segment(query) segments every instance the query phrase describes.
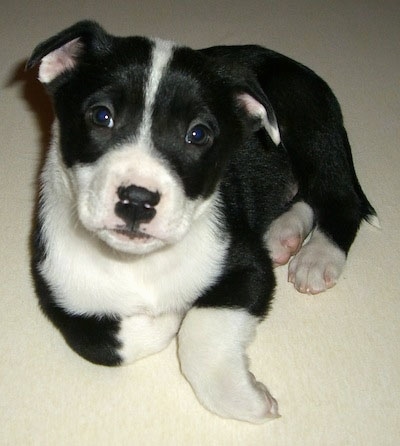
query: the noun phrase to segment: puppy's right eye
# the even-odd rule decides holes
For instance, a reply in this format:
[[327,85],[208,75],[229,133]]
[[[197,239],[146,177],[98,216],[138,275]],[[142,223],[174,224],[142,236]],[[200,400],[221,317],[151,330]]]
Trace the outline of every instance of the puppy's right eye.
[[91,114],[91,119],[93,123],[97,126],[109,128],[112,128],[114,125],[114,121],[110,109],[104,106],[97,106],[92,109]]

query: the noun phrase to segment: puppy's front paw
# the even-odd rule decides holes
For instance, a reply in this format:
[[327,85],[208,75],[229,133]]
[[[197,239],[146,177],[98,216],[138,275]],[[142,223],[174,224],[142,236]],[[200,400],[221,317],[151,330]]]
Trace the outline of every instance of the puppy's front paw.
[[213,382],[214,387],[213,392],[204,399],[202,394],[198,392],[198,397],[209,410],[222,417],[229,418],[260,424],[279,417],[277,401],[272,396],[264,384],[255,380],[254,376],[249,372],[244,376],[239,377],[236,373],[231,373],[227,369],[224,377],[218,382],[218,380]]
[[316,228],[310,240],[298,253],[289,264],[288,280],[292,283],[299,292],[310,294],[317,294],[326,290],[332,287],[336,284],[345,264],[346,257],[345,253],[322,233]]
[[[264,384],[258,382],[250,372],[246,371],[242,368],[233,371],[231,363],[225,363],[211,374],[207,374],[202,382],[198,380],[192,375],[191,377],[184,369],[183,371],[191,384],[200,402],[210,411],[224,418],[229,418],[256,424],[260,424],[279,417],[277,401],[272,396]],[[238,366],[242,367],[242,363]]]
[[298,252],[301,247],[304,240],[312,229],[313,221],[313,212],[310,206],[303,202],[297,202],[289,210],[272,222],[264,238],[266,244],[271,256],[274,266],[278,266],[286,264],[292,256]]
[[245,352],[245,348],[253,337],[258,320],[243,310],[208,308],[193,308],[187,314],[182,324],[179,334],[179,347],[178,351],[183,375],[187,378],[200,402],[210,411],[222,417],[255,423],[262,423],[268,420],[279,417],[277,403],[263,384],[256,381],[254,377],[248,370],[248,361]]
[[[254,397],[248,400],[247,409],[245,403],[240,409],[241,413],[245,411],[249,416],[248,421],[255,423],[260,423],[280,417],[278,410],[278,404],[275,398],[271,395],[266,386],[262,383],[257,381],[252,373],[248,373],[250,384],[249,390],[257,393],[260,399],[255,408],[257,398]],[[247,419],[244,416],[243,419]]]

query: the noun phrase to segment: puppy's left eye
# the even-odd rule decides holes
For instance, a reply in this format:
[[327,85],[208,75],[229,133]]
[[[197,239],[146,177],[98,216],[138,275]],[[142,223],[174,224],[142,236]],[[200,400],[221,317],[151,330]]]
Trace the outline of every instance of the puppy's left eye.
[[97,106],[92,109],[91,113],[91,117],[92,121],[95,125],[108,128],[112,128],[114,125],[114,121],[110,109],[104,106]]
[[206,125],[202,124],[197,124],[191,127],[190,127],[186,135],[185,139],[186,143],[191,144],[198,146],[205,146],[211,144],[213,141],[213,136],[212,132]]

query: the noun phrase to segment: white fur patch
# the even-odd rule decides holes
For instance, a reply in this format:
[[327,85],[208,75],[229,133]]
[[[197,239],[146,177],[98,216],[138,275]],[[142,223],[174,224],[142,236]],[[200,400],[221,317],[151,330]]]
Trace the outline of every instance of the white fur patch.
[[[174,243],[182,239],[189,229],[191,224],[204,200],[190,200],[186,197],[183,186],[180,181],[156,155],[153,156],[148,146],[141,144],[134,143],[127,144],[104,155],[95,163],[88,165],[79,165],[70,170],[71,182],[74,186],[79,218],[86,229],[94,233],[112,247],[121,251],[134,254],[144,254]],[[149,222],[140,224],[139,230],[150,238],[144,239],[131,239],[115,231],[126,225],[115,213],[115,206],[119,199],[117,191],[120,186],[126,187],[132,185],[139,186],[160,194],[161,199],[156,208],[155,217]]]
[[292,282],[297,290],[303,293],[316,294],[334,286],[336,283],[344,267],[346,259],[345,253],[317,228],[313,232],[309,241],[304,245],[293,259],[289,265],[289,281]]
[[122,345],[122,347],[119,352],[124,364],[128,364],[145,357],[165,349],[175,336],[178,331],[182,317],[180,313],[167,313],[157,316],[151,316],[144,314],[139,314],[129,317],[123,319],[118,337]]
[[238,309],[204,308],[192,308],[184,318],[179,334],[179,356],[182,372],[190,383],[200,402],[209,410],[223,417],[232,418],[256,423],[260,423],[279,416],[276,402],[263,384],[256,381],[248,369],[247,347],[254,337],[258,319],[244,310]]

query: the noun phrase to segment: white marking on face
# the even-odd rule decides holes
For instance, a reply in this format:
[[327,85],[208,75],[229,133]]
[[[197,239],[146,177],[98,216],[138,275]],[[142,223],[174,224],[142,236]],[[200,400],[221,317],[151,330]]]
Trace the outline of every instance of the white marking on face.
[[153,108],[160,82],[168,66],[168,64],[172,56],[173,52],[174,43],[172,42],[159,39],[154,39],[154,47],[153,49],[151,66],[148,79],[145,90],[145,107],[143,115],[143,119],[139,130],[139,134],[137,139],[139,144],[143,144],[152,145],[151,136],[151,128]]

